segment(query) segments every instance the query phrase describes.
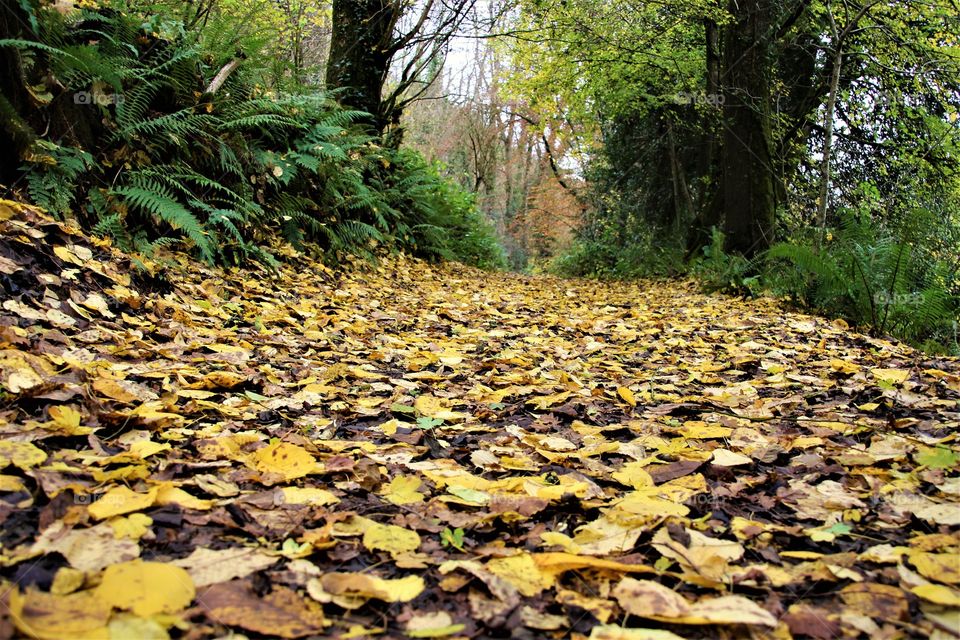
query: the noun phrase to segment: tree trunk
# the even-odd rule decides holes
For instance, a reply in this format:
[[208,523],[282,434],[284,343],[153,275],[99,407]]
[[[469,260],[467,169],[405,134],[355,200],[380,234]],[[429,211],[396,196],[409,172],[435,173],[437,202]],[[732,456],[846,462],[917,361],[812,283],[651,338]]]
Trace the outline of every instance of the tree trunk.
[[[711,228],[719,225],[722,218],[722,199],[716,197],[716,187],[722,182],[717,140],[715,131],[707,129],[704,133],[704,152],[700,159],[699,174],[702,180],[708,181],[699,190],[695,211],[696,215],[690,226],[687,237],[685,261],[697,255],[700,249],[710,242]],[[704,41],[706,57],[706,95],[708,105],[719,105],[721,93],[720,78],[721,74],[720,30],[715,20],[707,19],[704,24]]]
[[824,144],[822,154],[821,179],[818,207],[818,218],[819,236],[821,243],[826,233],[827,216],[831,175],[831,160],[836,102],[843,56],[842,51],[837,42],[837,49],[834,60],[834,66],[830,84],[829,95],[826,107],[824,130]]
[[[5,149],[0,155],[0,185],[11,186],[16,182],[24,153],[28,150],[35,137],[35,133],[23,116],[32,106],[29,93],[25,85],[20,51],[11,47],[0,47],[0,148]],[[34,35],[27,31],[26,26],[30,24],[29,17],[20,4],[13,2],[1,2],[0,7],[0,39],[34,39]]]
[[774,176],[771,160],[771,128],[769,76],[772,72],[770,62],[771,46],[773,42],[773,0],[730,0],[728,8],[735,21],[727,26],[723,58],[724,133],[721,164],[723,185],[725,250],[750,257],[768,248],[773,240],[775,220]]
[[382,91],[387,78],[391,56],[389,48],[396,16],[397,6],[393,0],[333,0],[331,43],[326,75],[327,88],[338,91],[336,97],[340,103],[348,107],[368,112],[372,117],[370,123],[381,134],[389,123],[389,114],[382,113]]

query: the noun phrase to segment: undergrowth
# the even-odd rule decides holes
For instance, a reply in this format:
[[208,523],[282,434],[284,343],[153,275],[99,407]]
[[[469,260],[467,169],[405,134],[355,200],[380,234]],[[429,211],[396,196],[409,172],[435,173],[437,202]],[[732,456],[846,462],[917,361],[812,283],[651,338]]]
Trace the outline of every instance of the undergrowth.
[[112,237],[123,249],[142,252],[176,244],[209,262],[222,264],[275,263],[267,248],[276,234],[303,250],[318,248],[331,261],[349,254],[368,256],[383,250],[403,250],[425,258],[457,260],[487,268],[503,267],[502,251],[468,195],[445,179],[416,153],[382,147],[357,124],[366,114],[342,109],[331,97],[305,86],[296,91],[267,90],[258,81],[257,69],[241,65],[216,92],[205,92],[208,83],[234,54],[206,47],[202,38],[189,37],[180,23],[151,24],[149,16],[127,15],[111,10],[83,9],[63,16],[52,10],[37,11],[37,40],[2,40],[0,46],[17,48],[27,75],[54,77],[60,85],[43,105],[51,119],[63,115],[76,119],[89,134],[70,140],[51,140],[33,131],[35,141],[22,167],[29,198],[59,217],[75,217],[86,228]]

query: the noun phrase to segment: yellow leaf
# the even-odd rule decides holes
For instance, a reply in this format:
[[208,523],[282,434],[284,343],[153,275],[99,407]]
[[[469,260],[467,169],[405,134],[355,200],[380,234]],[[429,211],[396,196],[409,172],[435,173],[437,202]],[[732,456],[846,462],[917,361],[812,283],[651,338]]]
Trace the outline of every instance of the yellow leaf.
[[94,518],[100,520],[115,516],[142,510],[148,508],[154,504],[160,487],[153,487],[146,493],[137,493],[126,487],[115,487],[102,495],[95,502],[88,506],[88,513]]
[[129,403],[139,399],[145,400],[150,398],[140,396],[142,395],[134,392],[135,386],[128,382],[105,377],[100,377],[94,381],[92,385],[94,390],[106,397],[122,403]]
[[168,443],[159,443],[148,440],[142,440],[133,443],[130,447],[129,452],[139,458],[144,459],[160,452],[169,450],[173,447]]
[[28,470],[44,462],[47,458],[47,454],[31,443],[27,442],[13,442],[5,440],[0,440],[0,468],[7,467],[11,464],[23,470]]
[[444,420],[448,422],[459,422],[465,419],[467,415],[463,413],[453,411],[449,409],[449,401],[429,395],[424,394],[417,397],[414,403],[416,409],[422,416]]
[[424,500],[425,496],[417,491],[421,484],[421,480],[415,476],[397,476],[386,486],[382,494],[385,500],[396,505],[402,505],[418,503]]
[[655,484],[652,477],[644,468],[645,464],[635,461],[624,464],[617,472],[612,473],[613,479],[625,485],[638,489],[645,487],[653,487]]
[[195,595],[195,587],[189,574],[184,569],[165,563],[136,560],[110,566],[105,570],[102,581],[95,591],[98,600],[118,609],[129,610],[139,617],[148,617],[160,614],[176,613],[183,610],[192,602]]
[[373,598],[391,603],[408,602],[419,596],[425,590],[425,583],[420,576],[413,575],[397,579],[385,579],[366,574],[336,573],[326,573],[319,579],[324,591],[330,594],[366,598]]
[[340,499],[328,490],[317,488],[285,487],[281,489],[285,504],[303,504],[321,506],[339,503]]
[[83,571],[69,567],[61,567],[56,573],[49,592],[53,595],[66,595],[75,592],[82,587],[85,580],[85,573]]
[[486,563],[486,568],[492,573],[507,581],[517,589],[522,595],[530,597],[537,595],[544,589],[552,586],[553,580],[550,576],[544,575],[530,553],[522,553],[513,556],[492,559]]
[[77,256],[71,249],[65,246],[55,246],[53,249],[54,254],[61,260],[78,266],[84,266],[84,261]]
[[58,431],[68,435],[86,435],[93,432],[92,428],[80,426],[82,415],[72,407],[68,406],[53,406],[48,409],[48,413],[52,420],[46,427],[52,427]]
[[629,388],[621,386],[622,387],[618,387],[617,392],[621,399],[623,399],[626,403],[632,407],[635,407],[637,403],[633,392]]
[[917,571],[924,577],[944,583],[953,584],[960,584],[960,553],[914,553],[909,556],[910,562],[917,567]]
[[178,505],[184,509],[205,510],[211,509],[215,502],[211,500],[200,499],[179,488],[175,487],[168,483],[163,483],[160,487],[156,497],[155,504],[160,506],[173,505]]
[[627,613],[641,617],[681,624],[740,624],[764,626],[773,628],[777,626],[777,619],[767,611],[747,598],[740,596],[728,596],[712,599],[706,599],[691,604],[682,596],[671,589],[656,582],[648,580],[638,580],[627,577],[622,579],[613,592],[614,596]]
[[730,467],[744,465],[753,463],[752,459],[741,454],[722,448],[714,449],[711,464],[724,467]]
[[217,389],[232,389],[242,384],[247,380],[246,376],[236,373],[228,371],[213,371],[203,376],[201,380],[190,386],[193,388],[206,389],[210,390]]
[[579,548],[568,535],[558,532],[545,532],[540,535],[542,546],[558,546],[564,549],[564,551],[573,554],[578,553]]
[[588,640],[684,640],[683,638],[667,630],[636,628],[626,628],[615,625],[598,625],[593,628]]
[[140,556],[140,549],[135,541],[117,538],[111,526],[104,523],[88,528],[77,528],[71,529],[61,520],[53,523],[43,531],[31,548],[34,552],[47,553],[56,552],[66,558],[69,565],[75,569],[86,572],[96,572],[112,564],[131,560]]
[[31,390],[42,385],[56,373],[54,369],[47,359],[14,349],[0,350],[0,385],[13,394]]
[[927,584],[915,586],[910,591],[924,600],[945,606],[954,607],[960,607],[960,592],[943,585]]
[[379,427],[385,435],[391,436],[396,434],[397,430],[401,425],[398,419],[391,419],[379,425]]
[[129,639],[144,640],[169,640],[169,635],[165,627],[156,620],[148,618],[142,618],[134,615],[121,613],[113,616],[109,624],[110,640],[125,640]]
[[287,481],[306,476],[315,470],[317,465],[313,456],[306,450],[299,446],[283,442],[276,442],[253,453],[248,459],[248,464],[261,473],[279,476],[283,481]]
[[679,433],[686,438],[695,439],[706,439],[725,438],[729,436],[733,433],[734,429],[717,424],[707,423],[703,421],[687,421],[683,426]]
[[152,518],[143,514],[137,513],[133,513],[125,517],[122,516],[113,518],[106,522],[113,528],[115,539],[129,539],[138,540],[146,534],[153,522]]
[[416,615],[406,623],[406,636],[414,638],[431,638],[444,637],[458,633],[465,628],[465,624],[455,624],[451,616],[447,612],[440,611]]
[[892,385],[900,384],[907,380],[910,374],[908,370],[876,368],[871,370],[872,374],[878,381]]
[[22,479],[18,477],[10,475],[0,475],[0,492],[15,492],[22,491],[26,489]]
[[421,541],[419,536],[416,532],[393,525],[386,525],[374,522],[367,527],[363,535],[363,545],[370,551],[380,550],[387,551],[390,555],[395,557],[400,554],[415,551],[420,545]]
[[17,629],[27,636],[44,640],[60,640],[66,638],[73,640],[111,640],[107,627],[111,612],[109,604],[102,601],[89,591],[85,591],[66,595],[54,595],[29,589],[22,595],[17,587],[9,591],[9,609]]
[[860,368],[857,364],[843,360],[837,359],[831,359],[830,364],[831,368],[835,371],[846,374],[853,374],[858,372]]

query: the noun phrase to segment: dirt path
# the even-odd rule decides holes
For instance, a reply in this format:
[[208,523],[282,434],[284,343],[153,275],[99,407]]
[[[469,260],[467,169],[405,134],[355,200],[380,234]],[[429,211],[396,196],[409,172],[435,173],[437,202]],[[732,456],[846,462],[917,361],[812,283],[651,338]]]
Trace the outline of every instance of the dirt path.
[[960,476],[957,441],[960,389],[957,364],[858,334],[838,322],[787,312],[775,303],[704,295],[686,283],[607,284],[494,274],[397,258],[340,276],[304,257],[278,274],[215,271],[173,255],[147,262],[148,272],[133,270],[130,258],[21,206],[0,202],[0,406],[1,636],[143,638],[224,636],[231,629],[251,637],[716,638],[952,637],[960,619]]

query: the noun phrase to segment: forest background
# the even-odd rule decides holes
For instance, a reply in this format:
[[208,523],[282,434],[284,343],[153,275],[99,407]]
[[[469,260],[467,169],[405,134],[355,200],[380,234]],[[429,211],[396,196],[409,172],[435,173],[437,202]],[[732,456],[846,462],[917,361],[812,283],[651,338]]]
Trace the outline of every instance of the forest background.
[[492,268],[609,278],[696,276],[706,287],[743,295],[771,294],[936,352],[956,352],[960,283],[960,147],[960,12],[954,0],[671,0],[660,2],[517,0],[333,0],[60,1],[18,0],[4,4],[0,27],[2,141],[10,153],[0,163],[0,185],[113,240],[122,248],[148,253],[162,246],[181,247],[215,263],[271,266],[295,249],[321,252],[331,262],[391,249]]

